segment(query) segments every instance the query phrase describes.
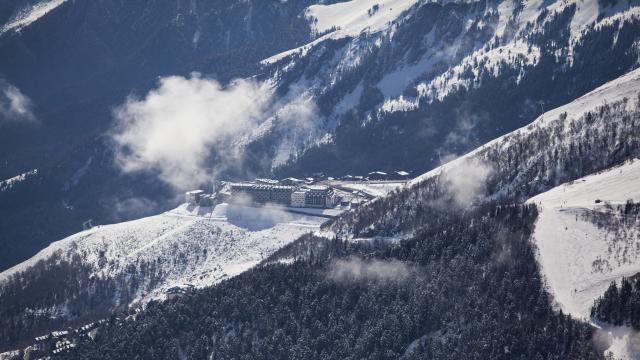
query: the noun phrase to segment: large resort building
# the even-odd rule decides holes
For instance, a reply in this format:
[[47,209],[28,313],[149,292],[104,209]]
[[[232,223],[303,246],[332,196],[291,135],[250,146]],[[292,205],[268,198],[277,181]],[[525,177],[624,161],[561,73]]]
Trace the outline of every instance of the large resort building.
[[293,186],[279,185],[259,183],[234,183],[230,185],[231,199],[236,202],[250,201],[250,202],[263,204],[268,203],[274,203],[288,205],[291,203],[292,193],[297,189]]
[[299,187],[288,185],[280,185],[260,183],[234,183],[230,185],[230,191],[231,201],[236,202],[244,202],[248,201],[261,204],[272,203],[295,207],[331,208],[335,206],[337,202],[336,195],[332,188],[325,186],[303,186]]

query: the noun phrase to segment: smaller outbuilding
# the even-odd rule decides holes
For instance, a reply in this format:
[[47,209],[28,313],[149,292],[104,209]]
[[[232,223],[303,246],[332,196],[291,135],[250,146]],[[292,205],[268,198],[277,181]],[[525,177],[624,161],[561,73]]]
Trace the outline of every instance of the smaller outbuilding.
[[368,179],[371,180],[387,180],[389,177],[387,173],[386,172],[378,171],[368,172]]
[[304,183],[305,182],[304,180],[293,177],[290,177],[283,179],[279,182],[283,185],[294,186],[298,186]]
[[405,171],[401,171],[403,170],[394,172],[394,177],[397,179],[401,180],[405,180],[409,179],[410,175],[410,173]]
[[262,178],[258,178],[254,180],[257,184],[274,185],[280,184],[279,183],[279,181],[274,179]]

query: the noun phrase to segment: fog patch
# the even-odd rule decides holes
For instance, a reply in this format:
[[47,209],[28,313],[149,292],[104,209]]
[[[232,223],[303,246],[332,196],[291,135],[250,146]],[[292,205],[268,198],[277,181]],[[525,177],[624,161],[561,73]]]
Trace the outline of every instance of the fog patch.
[[155,214],[160,207],[156,201],[145,197],[131,197],[133,198],[119,199],[112,199],[109,207],[112,209],[111,214],[112,219],[119,222],[135,218],[139,218]]
[[481,160],[473,158],[464,158],[458,160],[448,168],[444,170],[441,176],[441,180],[446,192],[449,194],[457,206],[462,207],[467,207],[473,203],[477,198],[486,194],[486,186],[487,180],[493,172],[493,167],[489,164]]
[[293,157],[299,148],[309,143],[313,138],[314,120],[316,119],[317,107],[315,102],[310,95],[306,94],[298,97],[275,111],[275,122],[278,126],[282,135],[274,156],[272,163],[272,167],[276,167],[285,163]]
[[592,340],[596,349],[602,352],[607,356],[611,356],[617,359],[635,359],[640,357],[640,333],[632,328],[627,326],[615,326],[607,324],[598,324],[602,327],[596,327]]
[[240,156],[234,143],[241,134],[246,134],[260,122],[271,98],[272,90],[267,85],[248,80],[236,80],[225,86],[212,79],[203,78],[200,74],[194,73],[190,77],[172,76],[159,79],[157,88],[153,89],[143,98],[129,97],[125,103],[114,110],[116,125],[110,135],[116,150],[116,163],[123,172],[148,171],[157,171],[161,180],[178,190],[193,188],[207,181],[213,169],[206,169],[206,161],[213,155],[224,162],[221,166],[239,166]]
[[341,282],[371,281],[396,282],[403,282],[409,279],[416,271],[415,267],[411,266],[404,262],[395,259],[389,260],[377,260],[379,259],[365,260],[354,256],[346,259],[334,260],[329,266],[327,273],[327,278],[332,281]]
[[33,112],[33,103],[30,98],[23,93],[15,86],[4,80],[0,79],[0,124],[13,122],[20,123],[36,123],[36,118]]
[[493,262],[498,265],[512,265],[514,256],[513,239],[518,234],[510,233],[507,229],[501,228],[496,232],[494,239]]
[[274,227],[278,224],[291,222],[294,218],[292,214],[286,211],[281,205],[271,204],[268,203],[260,206],[255,206],[250,197],[244,196],[235,196],[233,203],[229,204],[226,211],[227,221],[236,226],[252,231],[258,231]]
[[475,132],[475,128],[477,123],[477,118],[470,116],[466,116],[459,120],[455,129],[446,135],[445,139],[444,146],[456,148],[461,147],[464,149],[472,144]]

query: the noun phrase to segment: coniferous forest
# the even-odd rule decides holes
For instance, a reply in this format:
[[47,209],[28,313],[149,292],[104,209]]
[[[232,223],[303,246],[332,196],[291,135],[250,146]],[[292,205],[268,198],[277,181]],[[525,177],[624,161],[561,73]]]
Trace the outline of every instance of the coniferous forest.
[[[176,358],[255,359],[594,359],[601,358],[591,341],[592,328],[552,309],[549,297],[540,278],[529,238],[538,211],[533,205],[490,206],[467,213],[452,214],[450,220],[437,226],[425,226],[410,239],[391,246],[303,238],[276,255],[262,266],[211,288],[177,297],[165,302],[151,302],[143,312],[120,318],[113,317],[99,332],[95,342],[89,340],[66,355],[69,359],[172,359]],[[283,264],[288,252],[293,264]]]

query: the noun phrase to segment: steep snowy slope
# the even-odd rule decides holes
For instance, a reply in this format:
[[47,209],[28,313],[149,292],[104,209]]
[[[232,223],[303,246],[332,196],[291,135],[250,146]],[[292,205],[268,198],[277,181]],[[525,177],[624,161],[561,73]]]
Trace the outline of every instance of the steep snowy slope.
[[623,238],[616,238],[614,233],[605,228],[600,228],[586,217],[589,211],[607,212],[607,204],[614,205],[624,204],[628,199],[640,201],[640,160],[632,160],[620,166],[564,184],[531,198],[528,202],[536,204],[540,209],[534,237],[539,251],[539,258],[543,272],[555,298],[564,311],[580,318],[588,319],[593,301],[602,294],[612,281],[640,272],[640,228],[630,228]]
[[313,41],[300,47],[291,49],[262,60],[262,64],[268,65],[284,59],[292,55],[301,54],[305,55],[310,49],[326,40],[334,40],[358,36],[361,32],[374,33],[384,31],[390,28],[393,22],[412,6],[416,4],[418,0],[388,0],[384,1],[366,0],[351,0],[328,5],[322,4],[312,5],[306,9],[305,15],[311,23],[314,34],[319,36]]
[[[640,201],[640,160],[635,159],[597,174],[591,175],[557,187],[531,198],[528,202],[538,205],[540,211],[533,237],[539,252],[538,257],[542,273],[555,300],[563,311],[577,318],[588,320],[595,299],[602,295],[612,281],[633,275],[640,272],[640,228],[637,223],[629,224],[622,222],[613,226],[599,226],[592,220],[593,212],[607,216],[611,213],[610,206],[623,204],[629,199]],[[606,326],[605,333],[609,334],[613,353],[623,359],[633,359],[640,356],[633,331],[622,328],[612,329]]]
[[[526,201],[541,206],[541,212],[536,224],[534,237],[539,250],[540,265],[551,292],[563,311],[579,319],[588,320],[593,300],[602,294],[611,281],[640,272],[640,226],[619,221],[619,211],[611,210],[629,199],[640,201],[640,159],[640,139],[640,70],[635,70],[561,107],[548,111],[531,124],[492,141],[461,157],[424,174],[410,182],[403,190],[365,206],[361,211],[347,215],[332,225],[335,232],[347,236],[394,235],[403,232],[410,233],[431,219],[441,217],[449,210],[455,213],[490,200],[510,204]],[[597,332],[612,353],[627,359],[638,359],[640,339],[627,329],[606,327]]]

